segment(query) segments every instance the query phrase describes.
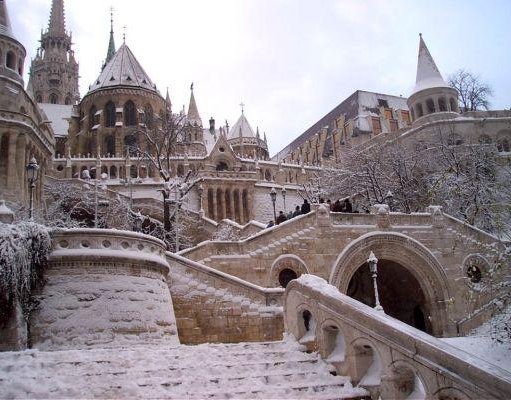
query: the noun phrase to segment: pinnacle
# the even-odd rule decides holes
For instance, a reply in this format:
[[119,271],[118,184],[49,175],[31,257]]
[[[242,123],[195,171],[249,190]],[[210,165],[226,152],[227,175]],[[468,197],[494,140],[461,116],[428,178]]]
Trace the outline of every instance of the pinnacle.
[[55,35],[65,35],[65,25],[64,4],[64,0],[53,0],[52,5],[49,24],[48,33]]
[[191,93],[187,119],[190,124],[195,124],[199,126],[202,126],[202,122],[199,114],[198,109],[194,95],[193,88],[193,83],[191,86]]

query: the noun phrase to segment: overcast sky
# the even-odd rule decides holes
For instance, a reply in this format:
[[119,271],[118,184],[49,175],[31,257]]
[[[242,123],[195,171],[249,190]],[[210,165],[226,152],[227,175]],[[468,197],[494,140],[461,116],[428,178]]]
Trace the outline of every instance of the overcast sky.
[[[122,43],[123,27],[126,26],[126,42],[163,95],[168,86],[175,109],[188,104],[190,82],[195,82],[195,94],[204,125],[212,115],[219,124],[227,119],[232,127],[241,113],[239,104],[243,101],[249,123],[267,133],[271,154],[281,149],[357,89],[407,96],[415,84],[418,37],[420,31],[444,77],[462,67],[478,74],[493,87],[492,109],[511,108],[511,44],[511,0],[424,0],[420,1],[402,0],[146,0],[65,0],[67,27],[73,34],[74,49],[80,65],[80,89],[83,96],[99,74],[106,53],[110,28],[109,8],[113,5],[116,46]],[[27,67],[36,50],[41,30],[47,27],[52,0],[6,0],[15,33],[28,50]]]

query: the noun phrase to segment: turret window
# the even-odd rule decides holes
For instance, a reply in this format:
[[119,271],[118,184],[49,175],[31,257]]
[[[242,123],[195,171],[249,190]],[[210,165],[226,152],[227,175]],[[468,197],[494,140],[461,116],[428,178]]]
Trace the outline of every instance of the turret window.
[[416,110],[417,118],[419,118],[423,116],[424,115],[423,108],[421,103],[418,103],[416,106]]
[[430,114],[435,112],[435,108],[434,103],[432,99],[429,99],[426,101],[427,113]]
[[137,124],[136,113],[136,109],[134,104],[131,100],[124,104],[124,122],[125,126],[133,126]]
[[442,113],[443,112],[447,111],[446,99],[443,97],[442,97],[438,99],[439,109]]
[[105,126],[108,127],[115,127],[116,121],[116,108],[114,103],[110,101],[106,104],[105,109]]
[[456,100],[454,98],[450,98],[450,105],[451,111],[456,112],[457,112]]
[[16,58],[14,52],[10,51],[7,53],[6,62],[6,67],[10,69],[15,70],[16,68]]

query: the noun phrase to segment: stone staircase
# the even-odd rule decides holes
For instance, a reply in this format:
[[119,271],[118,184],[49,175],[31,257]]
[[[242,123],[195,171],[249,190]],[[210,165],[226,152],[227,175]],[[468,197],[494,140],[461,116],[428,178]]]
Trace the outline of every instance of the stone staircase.
[[162,398],[185,399],[323,399],[369,399],[366,389],[352,387],[349,377],[335,376],[331,367],[319,358],[317,353],[306,354],[298,343],[289,339],[279,342],[204,345],[194,346],[180,346],[172,348],[150,346],[112,349],[74,350],[51,352],[30,351],[7,353],[0,353],[0,398]]

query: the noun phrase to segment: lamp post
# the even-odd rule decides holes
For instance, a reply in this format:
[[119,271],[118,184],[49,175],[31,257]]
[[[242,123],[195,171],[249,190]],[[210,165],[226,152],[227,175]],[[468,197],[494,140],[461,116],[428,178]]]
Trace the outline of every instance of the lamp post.
[[277,220],[276,213],[276,203],[277,193],[275,188],[273,187],[270,192],[270,195],[273,206],[274,221],[276,224],[276,218]]
[[372,251],[371,252],[368,259],[367,260],[368,265],[369,263],[369,268],[372,275],[374,291],[375,295],[375,305],[374,310],[384,312],[383,308],[380,304],[377,283],[377,266],[378,260]]
[[35,187],[35,183],[38,178],[38,173],[39,167],[35,158],[36,157],[32,157],[32,158],[26,167],[27,177],[29,185],[29,218],[32,219],[33,215],[33,191]]
[[283,199],[284,212],[287,213],[286,202],[286,190],[285,186],[283,186],[281,191]]

